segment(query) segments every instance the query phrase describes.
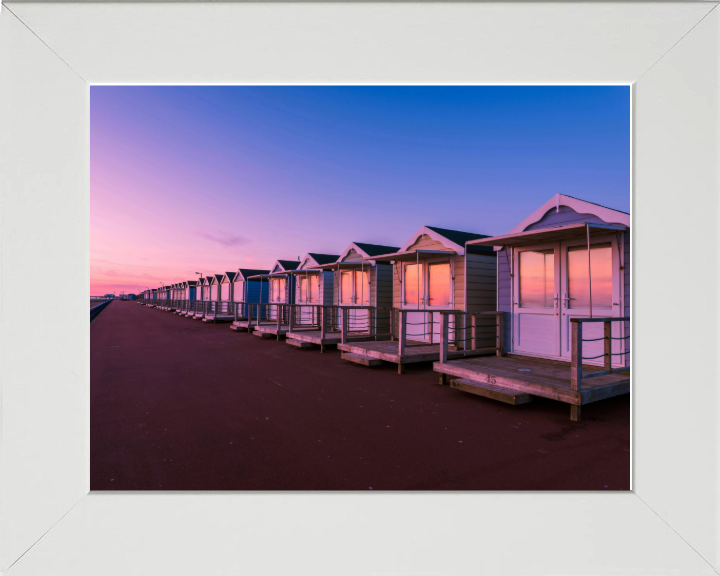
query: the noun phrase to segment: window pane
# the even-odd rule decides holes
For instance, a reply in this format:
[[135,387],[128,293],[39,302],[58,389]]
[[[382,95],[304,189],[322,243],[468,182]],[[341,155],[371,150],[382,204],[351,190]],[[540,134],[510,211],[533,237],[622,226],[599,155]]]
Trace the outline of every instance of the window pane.
[[299,277],[299,283],[298,292],[299,290],[298,298],[298,302],[302,303],[306,303],[307,293],[307,278],[303,277]]
[[554,308],[554,250],[544,250],[542,251],[524,251],[519,253],[519,261],[520,307]]
[[308,280],[309,284],[309,299],[310,303],[319,303],[319,290],[320,274],[316,275],[310,276]]
[[[590,255],[591,259],[592,293],[592,303],[593,309],[612,309],[612,248],[609,244],[591,245]],[[589,308],[590,302],[590,294],[588,288],[588,262],[587,247],[573,247],[568,249],[568,284],[569,308]]]
[[359,305],[369,305],[369,296],[368,273],[367,271],[355,271],[355,302]]
[[422,264],[405,264],[404,283],[404,304],[409,305],[420,305],[420,296],[423,292],[422,275]]
[[352,273],[348,271],[349,272],[341,272],[341,298],[340,302],[343,304],[352,304]]
[[278,298],[278,302],[285,302],[286,294],[286,278],[282,278],[278,279],[278,292],[279,290]]
[[451,283],[450,268],[450,263],[429,264],[429,284],[428,288],[429,294],[429,306],[447,306],[450,302],[450,287]]

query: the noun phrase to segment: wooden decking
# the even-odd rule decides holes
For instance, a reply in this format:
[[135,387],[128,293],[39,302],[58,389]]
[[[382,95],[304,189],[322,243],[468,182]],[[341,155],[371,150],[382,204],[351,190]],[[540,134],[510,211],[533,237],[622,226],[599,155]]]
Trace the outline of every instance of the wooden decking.
[[253,328],[254,324],[247,319],[243,320],[236,320],[231,323],[230,329],[236,331],[247,331],[251,332]]
[[215,315],[209,314],[211,315],[206,315],[203,319],[204,322],[233,322],[235,316],[225,314],[221,314]]
[[[402,366],[406,364],[422,362],[436,361],[440,360],[440,345],[407,340],[405,351],[402,357],[398,352],[398,341],[383,340],[385,341],[353,342],[337,345],[339,350],[358,356],[363,356],[392,363],[398,364],[398,372],[402,374]],[[463,351],[448,350],[448,359],[465,357]],[[488,353],[495,353],[494,349],[488,349]],[[347,360],[355,361],[352,355]]]
[[[330,332],[326,332],[323,338],[321,331],[315,327],[306,329],[301,326],[297,326],[295,331],[286,333],[289,345],[292,340],[303,342],[318,346],[322,349],[326,346],[341,344],[341,333],[336,331]],[[352,342],[361,342],[374,341],[378,338],[383,339],[389,339],[389,336],[380,336],[370,335],[366,333],[349,333],[347,339]]]
[[288,326],[283,324],[278,330],[276,323],[271,324],[262,324],[253,326],[253,331],[262,334],[267,334],[276,336],[278,340],[286,335],[288,331]]
[[[443,375],[443,379],[462,379],[461,385],[451,383],[453,387],[486,396],[487,394],[472,391],[471,386],[488,387],[498,387],[511,391],[519,392],[564,402],[576,407],[572,413],[579,419],[579,406],[612,397],[628,393],[630,389],[630,380],[629,373],[609,374],[583,380],[580,390],[572,390],[570,364],[554,363],[528,358],[486,356],[453,360],[446,363],[434,362],[433,369]],[[583,374],[601,371],[602,367],[583,365]]]

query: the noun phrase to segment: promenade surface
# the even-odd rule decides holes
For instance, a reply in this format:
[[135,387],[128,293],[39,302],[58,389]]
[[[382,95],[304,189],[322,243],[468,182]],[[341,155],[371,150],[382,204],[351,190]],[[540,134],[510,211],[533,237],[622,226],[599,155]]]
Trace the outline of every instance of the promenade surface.
[[528,405],[511,406],[441,387],[430,365],[408,365],[406,374],[398,375],[396,365],[371,369],[342,361],[339,352],[300,351],[282,342],[264,340],[230,330],[227,324],[209,324],[118,300],[102,312],[91,327],[91,490],[628,490],[630,465],[630,403],[628,395],[584,406],[582,422],[571,422],[568,405],[541,399]]

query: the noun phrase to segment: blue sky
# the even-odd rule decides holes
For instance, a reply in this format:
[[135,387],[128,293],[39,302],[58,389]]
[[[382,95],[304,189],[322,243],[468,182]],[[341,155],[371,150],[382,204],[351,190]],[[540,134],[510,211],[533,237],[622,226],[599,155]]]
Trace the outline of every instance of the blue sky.
[[338,253],[353,240],[401,246],[420,225],[431,225],[486,234],[503,234],[558,192],[628,212],[630,204],[630,87],[599,87],[167,87],[97,86],[91,88],[91,264],[94,286],[122,285],[126,289],[185,279],[196,270],[213,273],[248,265],[266,267],[276,259],[296,257],[309,251]]

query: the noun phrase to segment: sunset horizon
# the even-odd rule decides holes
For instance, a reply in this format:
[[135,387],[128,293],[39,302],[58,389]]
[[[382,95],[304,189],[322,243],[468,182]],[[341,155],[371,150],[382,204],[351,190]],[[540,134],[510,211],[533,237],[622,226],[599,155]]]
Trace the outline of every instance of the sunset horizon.
[[278,259],[297,259],[309,252],[339,254],[351,241],[401,246],[410,234],[424,225],[489,235],[505,234],[534,208],[558,193],[630,212],[630,88],[626,86],[489,87],[365,86],[329,87],[173,87],[93,86],[91,96],[91,295],[134,293],[211,274],[237,271],[240,267],[267,269]]

